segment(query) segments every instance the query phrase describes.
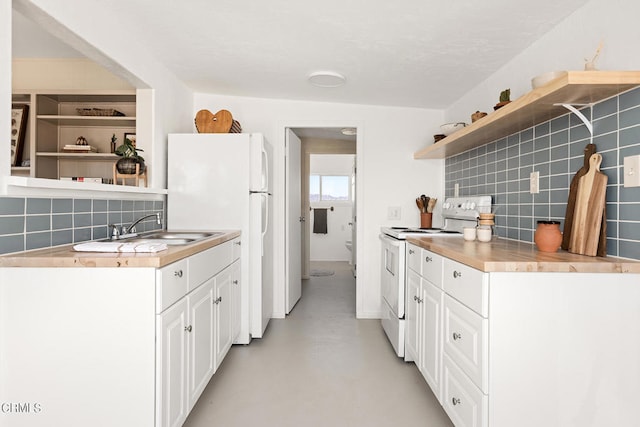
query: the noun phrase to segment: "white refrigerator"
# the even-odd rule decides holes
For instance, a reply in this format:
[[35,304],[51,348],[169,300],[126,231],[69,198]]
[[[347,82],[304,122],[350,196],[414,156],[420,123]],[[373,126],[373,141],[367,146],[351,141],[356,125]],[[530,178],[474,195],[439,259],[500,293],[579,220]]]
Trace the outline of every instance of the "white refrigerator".
[[170,134],[168,142],[168,170],[167,228],[174,230],[222,230],[241,229],[241,296],[242,302],[240,335],[235,343],[246,344],[253,338],[261,338],[273,313],[273,233],[271,223],[273,216],[273,205],[270,190],[272,179],[270,164],[273,150],[262,134]]

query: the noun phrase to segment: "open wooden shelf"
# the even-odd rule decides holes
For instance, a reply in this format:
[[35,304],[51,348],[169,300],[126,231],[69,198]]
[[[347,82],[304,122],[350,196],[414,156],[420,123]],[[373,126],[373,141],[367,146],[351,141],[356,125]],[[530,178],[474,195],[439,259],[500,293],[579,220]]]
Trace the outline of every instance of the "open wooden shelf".
[[640,85],[640,71],[568,71],[563,75],[544,86],[531,91],[496,111],[430,146],[414,153],[414,159],[443,159],[483,145],[565,114],[569,111],[559,104],[592,104],[628,90]]
[[54,125],[67,126],[105,126],[107,125],[115,127],[135,127],[136,121],[136,117],[124,116],[83,116],[61,115],[37,115],[36,119],[48,121]]
[[36,155],[40,157],[46,157],[78,159],[80,158],[84,159],[99,160],[116,160],[119,158],[116,154],[110,153],[102,153],[90,152],[84,153],[62,152],[37,152]]

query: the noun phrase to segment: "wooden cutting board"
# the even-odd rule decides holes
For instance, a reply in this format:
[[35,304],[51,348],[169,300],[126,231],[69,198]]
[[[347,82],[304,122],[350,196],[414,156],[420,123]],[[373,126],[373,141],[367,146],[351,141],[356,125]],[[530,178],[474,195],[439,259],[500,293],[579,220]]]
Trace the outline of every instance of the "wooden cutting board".
[[602,160],[602,156],[596,153],[591,156],[589,162],[589,170],[579,181],[576,199],[570,243],[568,251],[574,253],[592,256],[596,256],[600,239],[600,232],[602,227],[603,213],[605,205],[606,188],[608,177],[599,170]]
[[209,110],[201,110],[197,112],[195,119],[195,126],[199,133],[229,133],[234,121],[231,113],[226,110],[219,110],[216,114],[212,114]]
[[569,193],[565,216],[563,231],[563,238],[561,248],[565,250],[568,250],[571,241],[572,229],[574,221],[574,213],[579,181],[581,177],[587,173],[589,169],[589,162],[592,155],[596,152],[596,148],[595,144],[586,144],[584,151],[584,164],[576,173],[572,179],[570,184]]

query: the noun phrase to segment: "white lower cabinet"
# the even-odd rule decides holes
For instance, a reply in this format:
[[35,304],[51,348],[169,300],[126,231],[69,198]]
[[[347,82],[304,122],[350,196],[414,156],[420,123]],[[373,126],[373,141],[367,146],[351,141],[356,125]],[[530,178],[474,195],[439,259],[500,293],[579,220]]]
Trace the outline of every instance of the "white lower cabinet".
[[640,393],[640,381],[629,381],[630,377],[637,378],[640,347],[640,275],[627,273],[523,272],[483,272],[408,243],[414,257],[407,269],[406,349],[456,427],[621,426],[637,426],[637,397]]
[[0,368],[0,402],[18,402],[21,408],[30,408],[31,413],[0,413],[0,425],[13,427],[92,426],[180,427],[229,350],[240,319],[240,260],[234,249],[235,239],[162,267],[94,268],[13,267],[0,269],[0,346],[2,357]]

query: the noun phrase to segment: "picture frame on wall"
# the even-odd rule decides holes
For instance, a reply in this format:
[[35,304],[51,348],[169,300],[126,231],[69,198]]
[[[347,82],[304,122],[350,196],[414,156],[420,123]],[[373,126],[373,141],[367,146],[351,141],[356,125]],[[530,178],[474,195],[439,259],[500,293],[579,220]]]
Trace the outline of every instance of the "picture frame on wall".
[[11,137],[10,141],[11,147],[11,166],[20,166],[21,164],[22,154],[27,127],[29,107],[29,105],[23,104],[12,104],[11,117]]
[[136,147],[136,134],[134,133],[124,133],[124,140],[125,142],[128,138],[131,141],[133,146]]

